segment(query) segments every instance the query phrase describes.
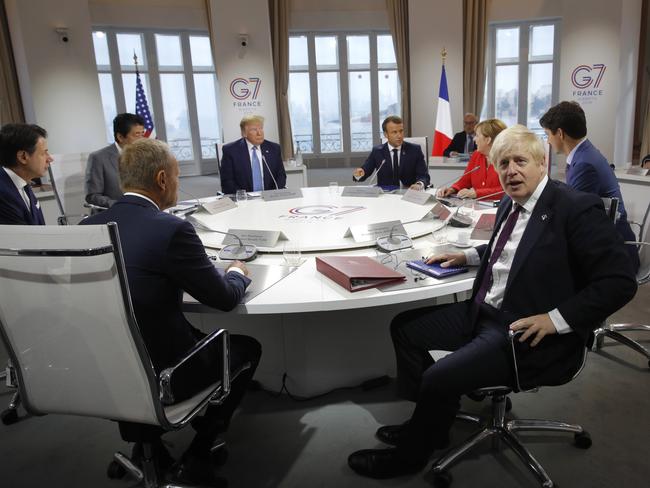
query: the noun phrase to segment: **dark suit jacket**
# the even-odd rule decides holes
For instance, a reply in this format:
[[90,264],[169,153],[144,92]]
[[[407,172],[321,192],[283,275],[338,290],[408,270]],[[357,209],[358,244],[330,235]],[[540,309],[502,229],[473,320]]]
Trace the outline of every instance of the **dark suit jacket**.
[[190,223],[158,210],[153,204],[139,197],[126,195],[108,210],[83,220],[81,224],[104,224],[114,220],[118,225],[130,290],[136,318],[157,373],[172,364],[191,349],[198,340],[195,330],[183,315],[182,308],[183,290],[187,292],[202,303],[224,311],[233,309],[240,301],[250,280],[241,274],[233,272],[222,275],[208,258],[201,242]]
[[[619,202],[618,209],[620,216],[616,224],[617,229],[625,241],[636,241],[637,239],[627,220],[627,215],[619,184],[614,172],[605,158],[595,146],[587,139],[576,149],[571,165],[567,166],[566,180],[568,185],[577,190],[595,194],[602,198],[618,198]],[[632,259],[635,271],[639,268],[638,252],[635,246],[629,245],[628,251]]]
[[[449,157],[451,152],[454,151],[460,153],[464,153],[466,139],[467,135],[465,131],[462,131],[455,134],[451,142],[448,147],[444,150],[443,154],[445,157]],[[470,152],[475,150],[477,145],[473,142]]]
[[119,152],[115,144],[112,144],[90,154],[88,159],[85,178],[86,202],[103,207],[111,207],[123,194],[120,185],[118,164],[119,160]]
[[[575,191],[560,182],[549,180],[536,205],[517,249],[509,276],[501,309],[507,324],[519,318],[546,313],[556,308],[574,331],[567,334],[548,335],[534,348],[518,343],[518,364],[523,386],[565,383],[570,379],[579,365],[583,349],[591,333],[600,323],[630,300],[636,292],[636,282],[629,257],[617,232],[605,213],[601,200],[594,195]],[[473,298],[478,291],[489,257],[489,250],[512,205],[511,199],[504,197],[497,213],[495,229],[490,244],[476,247],[482,260],[474,285]]]
[[4,169],[0,166],[0,224],[13,225],[45,225],[44,219],[40,207],[37,215],[33,216],[30,210],[26,205],[13,182]]
[[[241,189],[248,191],[253,191],[253,184],[251,162],[245,137],[241,139],[224,145],[222,151],[222,158],[220,172],[221,184],[223,193],[232,194]],[[260,146],[261,152],[267,164],[262,163],[263,170],[264,190],[276,189],[276,181],[279,189],[286,188],[286,175],[282,159],[280,145],[266,140]]]
[[[418,181],[422,181],[427,187],[430,182],[430,178],[427,165],[419,145],[407,142],[403,142],[401,148],[399,166],[399,180],[407,188]],[[392,155],[387,143],[373,147],[369,156],[361,168],[366,172],[364,176],[357,181],[364,181],[370,177],[376,169],[381,166],[376,181],[378,186],[391,186],[393,182]],[[382,161],[385,161],[382,167]]]

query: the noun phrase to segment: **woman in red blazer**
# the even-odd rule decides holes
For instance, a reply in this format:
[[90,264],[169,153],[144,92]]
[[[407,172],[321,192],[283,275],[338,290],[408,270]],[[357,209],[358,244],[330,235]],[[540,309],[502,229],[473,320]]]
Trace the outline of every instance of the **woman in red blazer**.
[[[440,188],[436,196],[444,197],[456,194],[461,198],[477,198],[503,191],[498,176],[492,164],[488,162],[487,158],[495,138],[506,126],[500,119],[487,119],[477,125],[475,131],[475,141],[477,148],[472,155],[462,177],[452,186]],[[504,195],[497,194],[489,199],[498,200]],[[477,166],[480,169],[474,170]]]

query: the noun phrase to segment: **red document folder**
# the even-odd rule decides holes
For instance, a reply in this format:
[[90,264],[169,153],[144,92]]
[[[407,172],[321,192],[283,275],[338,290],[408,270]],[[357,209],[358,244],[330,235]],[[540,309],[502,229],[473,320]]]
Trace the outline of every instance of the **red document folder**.
[[406,279],[404,275],[368,257],[360,256],[326,256],[322,257],[316,257],[316,269],[323,274],[348,290],[353,292],[376,287],[383,284]]

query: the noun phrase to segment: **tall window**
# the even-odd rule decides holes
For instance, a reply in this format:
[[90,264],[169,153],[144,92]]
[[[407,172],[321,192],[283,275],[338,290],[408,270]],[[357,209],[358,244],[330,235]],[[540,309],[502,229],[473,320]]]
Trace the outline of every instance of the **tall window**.
[[135,88],[136,82],[134,53],[137,57],[138,67],[154,121],[157,138],[166,141],[179,162],[184,174],[206,173],[216,167],[215,144],[221,142],[221,130],[218,113],[218,88],[209,39],[207,33],[188,32],[135,31],[111,29],[93,31],[93,40],[106,127],[106,137],[109,142],[113,142],[112,121],[117,113],[126,112],[135,113]]
[[543,133],[539,124],[539,119],[558,99],[559,36],[558,34],[559,20],[546,20],[542,21],[491,24],[489,32],[488,63],[487,79],[483,110],[481,118],[494,117],[501,119],[509,126],[518,123],[525,125],[535,132]]
[[400,89],[392,38],[388,33],[359,33],[316,34],[310,33],[290,35],[290,65],[289,100],[292,129],[295,142],[302,152],[317,154],[347,154],[369,151],[373,145],[379,143],[381,135],[381,121],[389,114],[401,115]]

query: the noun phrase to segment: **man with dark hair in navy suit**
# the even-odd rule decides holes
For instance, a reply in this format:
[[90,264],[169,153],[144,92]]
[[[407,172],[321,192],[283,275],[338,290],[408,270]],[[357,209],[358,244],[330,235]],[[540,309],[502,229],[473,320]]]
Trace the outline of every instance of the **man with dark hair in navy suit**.
[[[620,215],[616,223],[616,227],[625,241],[636,241],[637,239],[627,220],[627,215],[619,184],[614,172],[606,159],[602,154],[587,138],[587,127],[585,113],[578,103],[574,101],[563,101],[548,110],[540,119],[540,123],[548,138],[548,142],[556,152],[567,156],[566,177],[566,183],[575,189],[595,194],[602,198],[618,198],[618,211]],[[640,263],[637,248],[633,245],[627,245],[627,249],[633,261],[634,269],[638,270]]]
[[282,159],[280,144],[265,140],[264,129],[264,118],[257,115],[248,115],[243,117],[240,123],[242,139],[223,145],[220,172],[221,185],[223,193],[233,194],[238,190],[243,189],[248,192],[278,189],[283,189],[286,185],[286,175]]
[[355,169],[353,176],[356,181],[364,181],[372,175],[374,171],[378,171],[377,180],[377,185],[384,187],[398,187],[403,186],[417,190],[424,190],[429,184],[430,178],[424,156],[419,145],[410,143],[404,141],[404,128],[402,119],[394,115],[386,118],[382,124],[382,129],[388,142],[374,147],[362,167]]
[[0,129],[0,224],[27,225],[45,225],[44,218],[39,204],[31,188],[30,181],[35,178],[43,177],[47,172],[49,165],[53,160],[48,151],[47,140],[47,131],[35,124],[7,124]]
[[[117,222],[135,315],[156,372],[172,366],[206,336],[190,324],[183,314],[182,303],[184,290],[202,303],[227,312],[239,304],[250,281],[245,265],[237,260],[222,274],[209,259],[191,223],[162,211],[176,204],[179,181],[178,163],[165,143],[157,140],[141,139],[125,147],[120,159],[119,168],[124,195],[109,209],[84,220],[80,224],[101,224]],[[252,337],[232,334],[230,338],[230,368],[234,372],[247,362],[252,366],[232,380],[230,393],[222,404],[209,406],[204,416],[192,421],[197,433],[190,446],[171,473],[172,481],[225,486],[225,481],[214,476],[210,459],[210,450],[218,434],[227,429],[233,412],[240,402],[260,360],[262,346]],[[208,349],[196,360],[192,359],[190,370],[176,385],[174,393],[177,402],[186,399],[215,381],[220,373],[219,352]],[[158,438],[155,447],[166,465],[173,461]],[[131,428],[121,423],[120,429]]]
[[[544,147],[538,137],[523,126],[516,125],[501,132],[495,139],[489,158],[495,166],[505,193],[497,212],[494,230],[489,243],[463,252],[432,256],[428,262],[441,262],[443,267],[468,264],[479,266],[471,298],[461,303],[431,307],[401,313],[391,322],[391,333],[395,349],[399,392],[405,398],[415,402],[415,410],[407,423],[379,428],[376,435],[381,441],[397,446],[389,449],[366,449],[351,454],[348,460],[350,467],[361,475],[376,478],[388,478],[415,473],[423,468],[434,450],[444,448],[449,442],[449,431],[459,408],[461,396],[482,387],[501,385],[516,387],[512,354],[507,331],[524,331],[515,343],[517,367],[522,388],[563,383],[571,379],[581,366],[584,349],[591,333],[602,321],[629,301],[636,293],[636,282],[629,257],[599,198],[547,178]],[[454,351],[438,361],[431,360],[430,350]]]

